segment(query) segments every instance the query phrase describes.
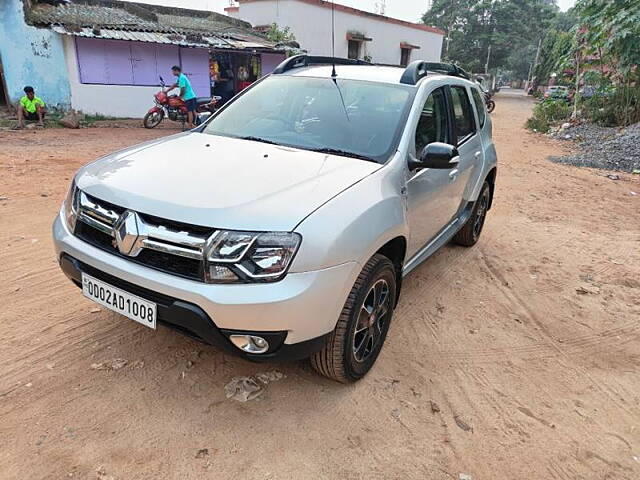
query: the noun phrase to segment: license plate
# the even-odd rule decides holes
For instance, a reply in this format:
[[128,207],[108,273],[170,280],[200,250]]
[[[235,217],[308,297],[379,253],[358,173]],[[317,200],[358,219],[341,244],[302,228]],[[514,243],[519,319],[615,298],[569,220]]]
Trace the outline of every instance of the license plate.
[[101,281],[83,273],[82,276],[82,286],[83,294],[89,299],[148,327],[156,329],[156,315],[157,307],[155,303],[151,302]]

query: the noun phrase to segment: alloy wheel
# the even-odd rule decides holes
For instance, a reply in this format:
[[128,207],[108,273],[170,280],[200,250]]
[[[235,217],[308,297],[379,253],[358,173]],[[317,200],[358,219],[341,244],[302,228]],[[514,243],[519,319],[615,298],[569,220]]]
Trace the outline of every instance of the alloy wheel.
[[353,337],[353,354],[356,361],[361,363],[367,360],[377,349],[384,330],[384,326],[392,310],[390,304],[391,296],[389,286],[386,280],[380,279],[371,287],[362,304],[359,313],[358,319]]
[[484,190],[483,193],[478,200],[478,204],[475,213],[474,223],[473,230],[474,237],[479,236],[483,226],[485,219],[488,207],[489,199],[489,194],[488,190]]

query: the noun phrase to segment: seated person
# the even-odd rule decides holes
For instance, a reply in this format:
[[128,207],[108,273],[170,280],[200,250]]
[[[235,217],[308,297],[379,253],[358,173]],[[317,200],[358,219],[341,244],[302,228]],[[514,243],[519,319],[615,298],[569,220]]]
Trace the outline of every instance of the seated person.
[[15,129],[20,129],[24,128],[24,120],[37,121],[37,126],[44,126],[44,117],[46,113],[45,103],[40,98],[36,96],[33,87],[29,86],[25,86],[24,89],[25,95],[21,98],[17,108],[18,123]]

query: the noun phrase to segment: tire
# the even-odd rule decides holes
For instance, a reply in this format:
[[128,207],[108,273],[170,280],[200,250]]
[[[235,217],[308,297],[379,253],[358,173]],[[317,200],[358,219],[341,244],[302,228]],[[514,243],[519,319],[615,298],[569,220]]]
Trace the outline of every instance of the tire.
[[145,128],[150,129],[157,127],[162,121],[165,113],[156,111],[154,112],[148,112],[145,116],[143,120],[143,124]]
[[489,183],[485,181],[482,187],[480,194],[473,207],[471,215],[461,230],[458,231],[451,241],[462,246],[470,247],[476,244],[482,231],[490,201],[490,190]]
[[374,364],[384,343],[393,314],[396,298],[396,270],[388,258],[377,253],[366,264],[359,275],[342,310],[335,329],[330,336],[324,348],[310,358],[312,367],[322,375],[342,383],[352,383],[364,377]]
[[486,101],[486,105],[488,113],[492,113],[495,109],[495,105],[496,107],[495,101],[491,100]]

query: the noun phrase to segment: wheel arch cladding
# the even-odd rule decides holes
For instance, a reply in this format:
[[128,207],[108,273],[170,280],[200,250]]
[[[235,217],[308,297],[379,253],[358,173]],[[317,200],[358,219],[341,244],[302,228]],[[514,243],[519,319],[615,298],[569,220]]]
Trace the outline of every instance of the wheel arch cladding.
[[390,240],[379,249],[378,249],[376,253],[383,255],[389,259],[393,263],[396,274],[396,306],[399,300],[402,284],[402,271],[406,254],[407,240],[404,236],[399,236]]

